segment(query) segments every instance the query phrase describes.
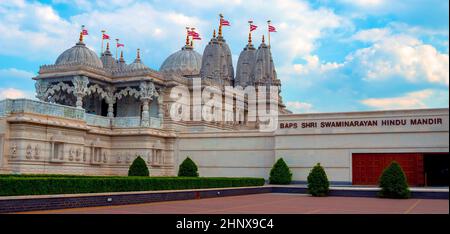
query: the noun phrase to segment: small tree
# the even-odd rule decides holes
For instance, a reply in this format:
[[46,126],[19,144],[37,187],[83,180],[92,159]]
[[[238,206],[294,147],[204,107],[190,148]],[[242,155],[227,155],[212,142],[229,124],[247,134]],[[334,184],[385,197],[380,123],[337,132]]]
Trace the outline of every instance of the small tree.
[[180,164],[178,174],[178,176],[183,177],[197,177],[199,176],[198,169],[197,165],[194,163],[195,162],[188,157]]
[[394,161],[384,170],[379,179],[379,187],[382,189],[379,193],[379,197],[392,198],[410,198],[410,191],[408,186],[407,179],[403,170],[399,164],[395,161]]
[[325,171],[323,167],[322,167],[319,162],[317,165],[313,167],[307,178],[308,186],[308,193],[309,193],[314,196],[327,196],[329,191],[329,182]]
[[128,172],[128,176],[149,176],[149,170],[145,162],[141,157],[142,156],[138,156],[133,162],[130,167]]
[[289,168],[285,162],[281,157],[273,166],[270,172],[270,176],[269,181],[270,184],[290,184],[292,179],[292,174]]

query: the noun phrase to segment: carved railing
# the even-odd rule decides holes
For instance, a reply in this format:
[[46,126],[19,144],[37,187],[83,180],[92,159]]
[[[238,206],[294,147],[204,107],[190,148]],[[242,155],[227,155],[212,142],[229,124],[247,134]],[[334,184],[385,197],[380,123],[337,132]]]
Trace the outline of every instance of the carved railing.
[[85,116],[85,120],[88,125],[95,126],[105,127],[110,128],[111,126],[111,118],[97,115],[93,114],[90,114],[86,113]]
[[[27,99],[6,99],[0,101],[0,117],[4,117],[16,113],[29,113],[53,116],[72,119],[82,120],[86,121],[87,125],[103,127],[109,128],[113,127],[122,128],[128,128],[145,127],[141,125],[141,116],[131,117],[116,117],[112,118],[91,114],[85,113],[84,109],[69,106]],[[150,117],[150,126],[145,126],[152,128],[161,128],[161,118],[155,117]]]
[[47,115],[65,118],[84,120],[85,116],[85,110],[73,107],[50,103],[40,101],[27,99],[7,99],[2,101],[1,100],[0,109],[0,114],[7,115],[11,113],[31,113],[38,114]]
[[112,123],[113,127],[122,128],[136,127],[140,127],[141,125],[141,118],[138,116],[134,117],[117,117],[113,118]]

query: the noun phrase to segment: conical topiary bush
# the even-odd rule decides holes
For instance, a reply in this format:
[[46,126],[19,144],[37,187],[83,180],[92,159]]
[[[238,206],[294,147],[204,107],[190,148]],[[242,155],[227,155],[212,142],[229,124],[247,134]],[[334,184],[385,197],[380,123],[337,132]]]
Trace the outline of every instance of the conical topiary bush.
[[307,178],[308,186],[308,193],[309,193],[313,196],[327,196],[329,191],[329,182],[325,171],[323,167],[322,167],[319,162],[317,165],[313,167]]
[[379,179],[379,187],[382,189],[379,193],[379,197],[392,198],[410,198],[410,192],[406,176],[403,170],[399,164],[395,161],[394,161],[384,170]]
[[143,160],[141,156],[138,156],[133,162],[130,167],[128,172],[128,176],[149,176],[149,170],[147,166],[145,161]]
[[178,174],[178,176],[183,177],[197,177],[199,176],[198,169],[197,165],[195,164],[193,160],[188,157],[180,164]]
[[292,179],[292,174],[289,168],[285,162],[281,157],[273,166],[270,172],[270,176],[269,181],[270,184],[290,184]]

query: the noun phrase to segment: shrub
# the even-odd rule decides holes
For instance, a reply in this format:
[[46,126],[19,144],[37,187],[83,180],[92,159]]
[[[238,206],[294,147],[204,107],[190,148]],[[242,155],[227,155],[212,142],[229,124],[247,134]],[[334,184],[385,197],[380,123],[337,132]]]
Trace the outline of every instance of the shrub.
[[197,177],[199,176],[198,169],[197,165],[194,163],[195,162],[188,157],[180,164],[178,174],[178,176],[183,177]]
[[93,193],[114,192],[139,191],[166,190],[193,189],[212,188],[235,187],[262,186],[265,182],[263,178],[217,178],[171,177],[136,177],[116,176],[108,177],[104,176],[98,177],[91,176],[81,177],[83,176],[75,177],[52,176],[46,177],[44,175],[39,177],[23,176],[0,177],[0,196],[31,195],[58,194]]
[[149,170],[145,162],[141,157],[142,156],[138,156],[133,162],[130,167],[128,172],[128,176],[149,176]]
[[327,196],[329,191],[329,182],[326,173],[321,165],[318,163],[317,165],[313,167],[307,178],[308,186],[308,193],[309,193],[313,196]]
[[410,198],[410,191],[408,186],[407,179],[403,170],[399,164],[395,161],[394,161],[384,170],[379,179],[379,186],[382,190],[378,193],[379,197],[392,198]]
[[285,162],[281,157],[273,166],[270,172],[270,176],[269,180],[270,184],[290,184],[292,179],[292,174],[289,168]]

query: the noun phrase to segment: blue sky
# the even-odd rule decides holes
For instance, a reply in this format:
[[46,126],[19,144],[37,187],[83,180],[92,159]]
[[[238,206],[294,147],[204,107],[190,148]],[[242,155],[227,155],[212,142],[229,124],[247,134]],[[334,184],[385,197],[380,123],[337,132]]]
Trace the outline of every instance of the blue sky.
[[218,23],[218,14],[223,13],[233,26],[224,29],[224,36],[231,47],[234,63],[247,40],[248,26],[247,21],[252,18],[259,27],[253,36],[255,45],[259,45],[266,28],[265,22],[270,18],[279,32],[271,34],[272,51],[278,75],[282,82],[282,92],[283,100],[291,110],[298,113],[372,110],[383,109],[433,108],[449,106],[449,2],[445,0],[299,0],[217,0],[213,1],[159,0],[148,1],[130,0],[43,0],[39,1],[5,0],[0,3],[0,98],[34,97],[34,83],[30,78],[36,75],[40,65],[54,63],[58,55],[77,41],[80,25],[85,24],[91,34],[84,39],[90,48],[99,53],[101,43],[100,30],[105,29],[112,38],[119,38],[125,45],[124,51],[126,62],[132,62],[137,48],[141,49],[143,61],[152,68],[158,69],[166,57],[183,46],[186,26],[196,27],[203,39],[195,45],[197,51],[202,52]]

